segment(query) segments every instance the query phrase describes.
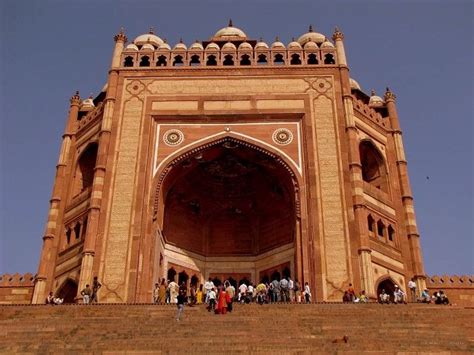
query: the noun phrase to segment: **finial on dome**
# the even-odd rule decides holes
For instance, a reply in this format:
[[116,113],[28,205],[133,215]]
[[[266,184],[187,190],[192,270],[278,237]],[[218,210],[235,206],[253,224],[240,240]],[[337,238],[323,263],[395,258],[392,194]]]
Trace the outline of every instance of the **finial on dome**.
[[373,88],[371,91],[371,96],[375,96],[376,94],[376,92]]
[[154,28],[152,25],[149,29],[149,33],[148,31],[149,34],[154,34]]
[[276,36],[275,38],[275,42],[280,42],[279,36]]
[[263,37],[259,37],[259,42],[263,42]]
[[122,26],[119,32],[119,33],[114,36],[114,40],[115,42],[120,41],[127,42],[127,38],[125,34],[125,31],[123,27]]
[[390,87],[386,87],[386,91],[384,97],[384,98],[387,102],[388,100],[395,101],[396,97],[396,95],[388,88]]
[[229,20],[228,27],[233,27],[233,23],[231,17]]
[[343,34],[336,25],[334,33],[332,37],[334,41],[338,40],[342,40],[344,39],[344,35]]
[[179,42],[179,43],[183,43],[183,40],[181,36]]
[[314,25],[310,24],[308,30],[308,32],[313,32],[313,26]]
[[295,42],[295,37],[292,37],[291,40],[293,42]]
[[163,41],[164,43],[168,43],[166,38],[164,38]]

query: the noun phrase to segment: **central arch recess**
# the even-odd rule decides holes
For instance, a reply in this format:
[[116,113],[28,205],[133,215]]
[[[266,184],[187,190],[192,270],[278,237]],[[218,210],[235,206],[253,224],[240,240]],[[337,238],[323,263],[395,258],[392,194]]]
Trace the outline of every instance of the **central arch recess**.
[[160,199],[157,212],[164,249],[165,266],[160,275],[165,278],[170,268],[179,269],[180,264],[189,272],[199,274],[201,278],[218,275],[225,277],[239,275],[249,276],[255,282],[276,271],[281,272],[285,269],[295,270],[296,203],[295,192],[295,183],[289,168],[274,154],[232,138],[225,139],[201,149],[195,149],[191,155],[187,153],[184,159],[176,159],[162,180],[159,193]]

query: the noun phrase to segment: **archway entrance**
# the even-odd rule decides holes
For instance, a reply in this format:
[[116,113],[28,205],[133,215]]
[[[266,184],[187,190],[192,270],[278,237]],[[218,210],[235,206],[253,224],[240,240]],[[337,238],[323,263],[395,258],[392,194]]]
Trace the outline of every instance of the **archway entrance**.
[[76,282],[71,279],[67,279],[64,283],[56,293],[57,297],[63,298],[65,304],[66,303],[75,303],[75,298],[77,294],[78,290],[78,286]]
[[176,163],[163,180],[160,196],[163,200],[162,211],[162,235],[165,246],[165,264],[182,265],[188,269],[195,270],[204,278],[224,275],[239,280],[236,276],[249,275],[252,282],[259,282],[259,272],[287,262],[290,267],[285,274],[294,274],[295,266],[295,245],[296,226],[295,185],[288,167],[272,154],[266,152],[259,148],[253,148],[234,139],[227,139],[197,151]]
[[382,292],[383,289],[390,297],[390,302],[393,302],[394,300],[395,283],[389,278],[387,278],[379,283],[377,289],[377,298]]

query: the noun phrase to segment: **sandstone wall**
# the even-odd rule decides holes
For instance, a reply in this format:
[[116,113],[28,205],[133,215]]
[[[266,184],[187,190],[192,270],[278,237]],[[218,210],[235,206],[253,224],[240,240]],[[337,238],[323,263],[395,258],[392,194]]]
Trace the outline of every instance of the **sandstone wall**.
[[34,276],[29,273],[22,275],[17,273],[13,275],[7,274],[0,275],[0,304],[30,304],[32,299],[33,292],[34,286]]
[[428,277],[426,281],[427,287],[430,293],[431,294],[439,290],[443,290],[447,295],[451,303],[460,306],[474,306],[474,275],[453,276],[445,275],[441,276],[436,275]]

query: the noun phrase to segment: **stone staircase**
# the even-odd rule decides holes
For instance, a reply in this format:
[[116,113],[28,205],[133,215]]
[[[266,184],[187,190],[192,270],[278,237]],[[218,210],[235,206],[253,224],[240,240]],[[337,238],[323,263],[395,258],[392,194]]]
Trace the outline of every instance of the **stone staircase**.
[[[100,305],[65,305],[59,306],[31,305],[0,306],[0,353],[8,354],[21,352],[36,353],[189,353],[264,353],[268,354],[291,353],[325,353],[350,352],[357,354],[364,352],[388,353],[407,352],[439,352],[474,353],[474,308],[413,304],[405,305],[351,304],[312,304],[236,305],[233,313],[225,315],[215,315],[206,311],[204,306],[186,307],[181,322],[174,320],[176,306],[166,305],[132,304],[105,304]],[[342,340],[345,334],[348,338],[347,343]]]

